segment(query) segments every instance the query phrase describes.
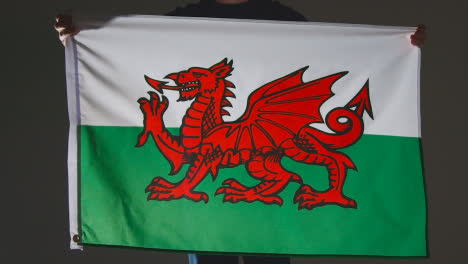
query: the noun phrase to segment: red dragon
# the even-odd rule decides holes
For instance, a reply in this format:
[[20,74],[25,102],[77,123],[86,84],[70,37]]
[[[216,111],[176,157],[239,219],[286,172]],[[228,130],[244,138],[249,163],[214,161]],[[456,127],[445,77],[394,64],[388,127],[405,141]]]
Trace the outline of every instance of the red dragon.
[[[330,87],[348,72],[342,72],[304,83],[302,77],[307,67],[301,69],[268,83],[257,89],[249,96],[246,112],[237,120],[232,122],[223,122],[223,116],[230,114],[223,108],[232,106],[227,97],[236,98],[230,88],[235,88],[234,84],[226,79],[233,70],[232,62],[225,59],[209,68],[194,67],[165,76],[177,85],[170,86],[165,82],[145,77],[148,84],[162,94],[164,89],[179,91],[179,101],[193,100],[183,119],[178,137],[170,134],[163,122],[163,116],[170,103],[165,96],[160,97],[154,92],[149,92],[150,97],[138,99],[144,118],[144,129],[138,137],[137,147],[143,146],[151,135],[159,149],[171,166],[170,175],[177,174],[184,164],[190,164],[185,177],[177,183],[172,183],[161,177],[155,177],[146,189],[149,193],[148,200],[166,201],[184,198],[194,201],[208,202],[208,194],[194,190],[210,172],[214,180],[218,174],[219,169],[235,167],[244,164],[250,176],[260,181],[258,185],[251,187],[244,185],[234,178],[226,179],[214,195],[224,194],[223,201],[232,203],[261,201],[266,204],[275,204],[282,205],[283,201],[279,194],[293,180],[301,185],[294,196],[294,203],[298,203],[299,209],[312,209],[316,207],[332,204],[347,208],[357,208],[356,201],[342,194],[348,168],[356,170],[356,166],[348,156],[338,150],[350,146],[359,140],[364,131],[363,114],[365,110],[373,119],[367,82],[360,91],[346,106],[332,109],[323,121],[319,111],[320,106],[333,95]],[[325,166],[329,175],[329,188],[324,191],[319,191],[304,183],[299,175],[284,168],[281,163],[282,157],[287,157],[297,162]],[[334,133],[329,133],[313,128],[310,123],[325,123]]]

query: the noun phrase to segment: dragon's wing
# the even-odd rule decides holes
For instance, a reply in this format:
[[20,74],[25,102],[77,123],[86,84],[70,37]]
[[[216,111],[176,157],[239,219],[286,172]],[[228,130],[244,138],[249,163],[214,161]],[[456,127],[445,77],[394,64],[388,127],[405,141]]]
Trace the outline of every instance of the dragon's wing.
[[269,83],[255,90],[249,97],[246,112],[236,121],[222,124],[212,129],[205,138],[204,143],[211,143],[215,148],[220,147],[224,152],[229,150],[236,152],[246,149],[251,150],[257,150],[267,146],[277,148],[284,140],[295,137],[301,128],[309,124],[314,123],[323,122],[319,110],[320,105],[333,95],[331,88],[334,82],[346,74],[348,72],[341,72],[319,79],[305,83],[302,80],[302,76],[307,67],[306,67]]

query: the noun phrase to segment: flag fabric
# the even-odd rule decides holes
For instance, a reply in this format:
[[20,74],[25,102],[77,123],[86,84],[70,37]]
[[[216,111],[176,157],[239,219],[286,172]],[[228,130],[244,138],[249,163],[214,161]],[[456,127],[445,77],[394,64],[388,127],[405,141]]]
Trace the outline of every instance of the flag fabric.
[[194,252],[214,252],[231,254],[418,256],[426,256],[426,207],[420,142],[419,85],[420,50],[410,44],[409,38],[416,28],[342,24],[138,16],[115,17],[103,23],[89,22],[66,46],[67,83],[70,120],[69,155],[70,230],[72,249],[87,245],[122,246]]

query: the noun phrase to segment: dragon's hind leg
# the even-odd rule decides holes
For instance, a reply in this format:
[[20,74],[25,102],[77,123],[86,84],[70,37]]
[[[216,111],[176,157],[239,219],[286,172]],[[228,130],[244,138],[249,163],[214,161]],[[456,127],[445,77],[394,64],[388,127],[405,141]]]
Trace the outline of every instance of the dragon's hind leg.
[[246,163],[246,169],[251,176],[261,181],[258,185],[251,187],[247,187],[243,185],[236,180],[231,178],[223,182],[223,186],[217,190],[216,194],[225,194],[223,201],[227,202],[236,203],[240,201],[249,202],[259,201],[268,204],[275,204],[282,205],[283,201],[278,195],[287,185],[291,181],[296,181],[302,183],[301,178],[297,175],[286,170],[282,167],[280,161],[281,155],[272,151],[264,151],[264,153],[252,156],[252,159]]
[[284,142],[281,146],[283,148],[285,155],[298,162],[309,164],[321,165],[326,166],[329,176],[329,188],[324,191],[317,191],[307,184],[303,184],[295,194],[294,202],[299,204],[299,209],[305,208],[309,209],[330,204],[334,204],[347,208],[357,208],[356,202],[343,194],[343,186],[345,181],[348,168],[355,169],[353,162],[344,154],[328,148],[317,140],[313,135],[306,133],[302,133],[295,139],[290,139]]

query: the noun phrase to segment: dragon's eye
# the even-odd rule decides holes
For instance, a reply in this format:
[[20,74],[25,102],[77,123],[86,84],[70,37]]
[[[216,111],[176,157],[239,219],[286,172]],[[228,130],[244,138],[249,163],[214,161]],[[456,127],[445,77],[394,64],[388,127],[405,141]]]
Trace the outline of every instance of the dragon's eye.
[[192,73],[193,77],[198,78],[202,77],[203,76],[207,77],[206,76],[208,75],[202,72],[194,71],[192,71]]

